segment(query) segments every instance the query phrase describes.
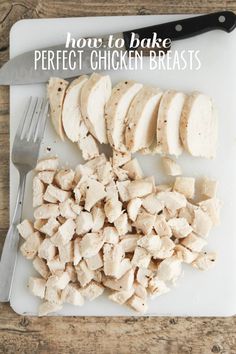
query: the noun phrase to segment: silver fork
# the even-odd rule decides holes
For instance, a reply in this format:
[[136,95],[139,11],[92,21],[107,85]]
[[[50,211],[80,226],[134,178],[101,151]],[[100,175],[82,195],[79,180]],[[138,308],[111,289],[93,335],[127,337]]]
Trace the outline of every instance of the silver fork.
[[40,146],[43,137],[48,111],[48,102],[45,98],[30,97],[29,102],[26,108],[16,133],[13,145],[12,154],[12,161],[19,173],[19,184],[16,203],[10,227],[6,236],[1,258],[0,267],[0,302],[5,302],[9,301],[16,262],[19,239],[19,235],[17,229],[17,225],[21,222],[22,209],[25,187],[25,183],[28,172],[35,168],[39,154]]

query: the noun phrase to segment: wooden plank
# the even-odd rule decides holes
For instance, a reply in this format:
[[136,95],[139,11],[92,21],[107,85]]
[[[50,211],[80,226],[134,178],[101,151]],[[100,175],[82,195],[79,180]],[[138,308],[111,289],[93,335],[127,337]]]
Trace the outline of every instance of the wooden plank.
[[[17,316],[8,304],[0,304],[0,353],[88,353],[123,353],[142,353],[181,354],[236,353],[236,317],[226,318],[133,318],[110,318],[106,317],[100,318],[88,317],[76,318],[72,317],[64,318],[42,318]],[[19,1],[0,1],[0,67],[8,60],[9,34],[10,29],[15,22],[23,18],[40,18],[80,16],[127,15],[140,15],[170,13],[199,13],[222,10],[226,9],[236,11],[236,1],[202,0],[190,1],[184,0],[178,1],[170,0],[148,1],[137,0],[127,3],[127,1],[69,1],[23,0]],[[9,92],[7,87],[0,87],[0,252],[8,225],[9,177],[8,171],[9,163]]]

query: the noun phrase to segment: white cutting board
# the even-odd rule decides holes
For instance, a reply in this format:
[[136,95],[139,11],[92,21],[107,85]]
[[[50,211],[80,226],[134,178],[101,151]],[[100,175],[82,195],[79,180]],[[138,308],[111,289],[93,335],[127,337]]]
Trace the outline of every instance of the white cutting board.
[[[195,316],[228,316],[236,313],[236,178],[236,44],[236,31],[230,34],[219,31],[215,31],[190,39],[174,43],[171,49],[199,49],[202,66],[199,71],[148,71],[145,65],[143,71],[128,71],[110,72],[114,84],[123,79],[134,79],[143,83],[158,86],[164,89],[172,88],[185,91],[200,90],[213,97],[219,110],[219,147],[216,161],[211,161],[184,156],[179,159],[185,175],[198,177],[204,175],[218,179],[220,183],[219,196],[224,204],[221,215],[222,222],[220,226],[214,229],[210,235],[208,249],[218,251],[219,257],[214,268],[206,272],[201,272],[188,267],[184,267],[184,274],[175,288],[167,294],[150,301],[148,315]],[[13,27],[10,34],[10,52],[12,57],[29,50],[40,48],[65,42],[67,30],[71,32],[75,37],[107,34],[139,27],[170,21],[184,17],[179,15],[167,16],[111,17],[75,18],[30,20],[18,21]],[[36,314],[40,301],[29,293],[27,286],[27,281],[30,275],[36,274],[30,261],[25,260],[19,253],[11,298],[11,306],[19,314]],[[81,308],[67,305],[57,315],[104,316],[136,315],[133,311],[115,304],[103,296]],[[10,94],[10,139],[12,144],[15,131],[27,100],[30,95],[45,95],[45,85],[25,86],[11,87]],[[81,161],[80,153],[74,145],[68,141],[64,144],[59,142],[49,123],[48,125],[41,154],[46,155],[47,147],[51,147],[51,153],[57,153],[60,157],[62,162],[73,167]],[[158,156],[150,157],[140,157],[141,163],[146,174],[154,174],[157,182],[164,182],[167,178],[162,174],[160,161]],[[16,170],[11,165],[10,170],[10,206],[11,212],[15,200],[18,178]],[[25,199],[23,217],[32,217],[31,184],[31,177],[29,175]]]

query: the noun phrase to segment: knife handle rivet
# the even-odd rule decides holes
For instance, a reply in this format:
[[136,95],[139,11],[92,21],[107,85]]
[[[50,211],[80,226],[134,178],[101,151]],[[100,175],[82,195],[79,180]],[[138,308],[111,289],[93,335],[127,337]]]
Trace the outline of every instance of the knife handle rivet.
[[182,25],[181,24],[177,24],[175,27],[175,30],[178,32],[182,31]]
[[221,17],[220,15],[218,19],[220,23],[224,23],[226,20],[225,16],[221,15]]

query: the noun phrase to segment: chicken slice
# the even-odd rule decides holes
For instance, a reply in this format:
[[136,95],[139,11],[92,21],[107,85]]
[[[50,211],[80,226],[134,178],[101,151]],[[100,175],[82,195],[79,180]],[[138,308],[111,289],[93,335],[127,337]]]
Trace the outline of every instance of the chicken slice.
[[135,152],[144,148],[148,148],[152,144],[156,137],[157,114],[162,93],[161,89],[149,87],[143,87],[137,94],[133,100],[129,108],[127,116],[127,123],[125,133],[125,140],[126,146],[130,152]]
[[188,97],[184,106],[181,118],[180,125],[180,131],[181,139],[183,143],[184,147],[192,156],[210,158],[214,158],[216,153],[217,133],[217,113],[215,108],[210,97],[198,92],[194,92]]
[[173,155],[179,156],[182,152],[183,149],[180,137],[179,128],[180,121],[181,115],[186,97],[182,92],[178,92],[171,90],[164,93],[161,99],[159,108],[158,112],[157,127],[157,148],[160,153],[167,153]]
[[165,173],[170,176],[177,176],[182,174],[182,171],[180,166],[177,162],[170,158],[165,156],[162,157],[162,162]]
[[54,128],[59,137],[64,141],[64,133],[62,123],[62,109],[66,91],[68,85],[68,81],[55,77],[51,77],[48,84],[47,90],[49,99],[51,116],[51,120]]
[[87,75],[83,75],[71,82],[68,88],[67,88],[64,100],[62,112],[62,122],[65,133],[68,138],[73,142],[78,142],[81,136],[81,128],[82,116],[80,108],[80,99],[81,89],[88,79]]
[[117,84],[112,90],[111,96],[106,105],[105,112],[106,121],[107,125],[107,132],[108,140],[113,149],[118,151],[125,152],[126,151],[125,142],[125,138],[126,116],[132,101],[137,93],[140,91],[143,85],[134,81],[130,80],[131,81],[122,81]]
[[81,109],[83,118],[86,125],[91,134],[101,143],[107,143],[107,137],[105,117],[104,114],[105,106],[111,94],[111,81],[109,75],[103,76],[94,72],[90,77],[88,81],[83,85],[81,92]]

